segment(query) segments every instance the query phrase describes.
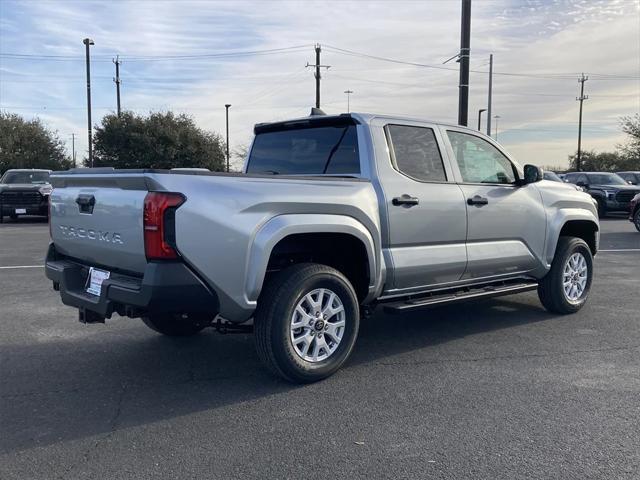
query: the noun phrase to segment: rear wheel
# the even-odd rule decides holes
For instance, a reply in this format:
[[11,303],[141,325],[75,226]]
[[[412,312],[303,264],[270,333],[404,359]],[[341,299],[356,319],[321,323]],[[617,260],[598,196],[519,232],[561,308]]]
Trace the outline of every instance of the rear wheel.
[[154,314],[142,317],[142,320],[148,327],[157,332],[169,336],[190,336],[198,333],[211,324],[211,316],[204,314],[176,314],[162,313],[160,314]]
[[551,312],[565,314],[577,312],[585,303],[589,293],[593,275],[593,259],[590,248],[583,239],[572,237],[560,237],[551,269],[540,282],[538,289],[539,297],[545,308]]
[[637,208],[633,217],[634,222],[633,222],[637,230],[640,232],[640,208]]
[[263,289],[255,315],[254,326],[256,346],[259,358],[271,372],[289,381],[299,383],[309,383],[328,377],[341,367],[352,351],[359,329],[359,306],[355,291],[346,277],[340,272],[328,266],[316,264],[298,264],[279,272]]

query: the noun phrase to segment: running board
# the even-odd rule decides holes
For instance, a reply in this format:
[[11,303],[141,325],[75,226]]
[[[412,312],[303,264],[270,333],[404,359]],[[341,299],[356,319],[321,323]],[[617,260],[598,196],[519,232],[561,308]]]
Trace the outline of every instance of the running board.
[[537,289],[539,283],[532,281],[522,281],[518,282],[505,282],[493,284],[481,287],[469,287],[462,289],[436,292],[426,296],[415,297],[399,301],[384,304],[384,312],[394,314],[403,313],[409,311],[444,305],[472,300],[502,296],[525,292]]

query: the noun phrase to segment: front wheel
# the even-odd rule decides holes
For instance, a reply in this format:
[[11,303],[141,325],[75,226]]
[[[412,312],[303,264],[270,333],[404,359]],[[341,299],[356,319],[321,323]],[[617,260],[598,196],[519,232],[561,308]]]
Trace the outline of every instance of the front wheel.
[[163,313],[159,314],[153,314],[141,317],[144,324],[153,330],[164,335],[171,336],[191,336],[196,334],[211,324],[211,319],[209,315],[195,314],[178,314]]
[[588,297],[593,276],[593,258],[590,248],[583,239],[572,237],[560,237],[556,249],[556,253],[550,270],[540,282],[538,289],[539,298],[546,309],[550,312],[564,314],[574,313],[581,309]]
[[347,278],[340,272],[328,266],[317,264],[298,264],[283,270],[270,280],[261,293],[254,320],[255,342],[259,358],[271,372],[289,381],[297,383],[310,383],[330,376],[342,366],[352,351],[359,329],[359,304],[354,290]]

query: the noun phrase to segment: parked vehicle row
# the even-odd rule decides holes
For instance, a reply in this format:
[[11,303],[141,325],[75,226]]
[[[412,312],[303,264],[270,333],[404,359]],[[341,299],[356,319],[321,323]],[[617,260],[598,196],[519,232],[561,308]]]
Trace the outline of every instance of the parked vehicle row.
[[562,314],[577,312],[589,295],[599,237],[596,203],[589,195],[556,182],[544,181],[542,169],[533,165],[520,166],[491,138],[467,128],[412,119],[351,113],[337,116],[316,116],[255,126],[255,136],[243,174],[176,171],[81,169],[52,175],[51,238],[44,271],[65,304],[78,308],[81,322],[103,322],[114,314],[140,318],[152,329],[166,335],[193,335],[211,324],[218,314],[227,321],[226,328],[236,328],[253,317],[256,346],[260,359],[274,373],[294,382],[311,382],[330,376],[348,359],[357,338],[360,318],[378,306],[393,314],[444,304],[536,290],[543,305],[550,311]]
[[5,215],[13,219],[15,219],[22,215],[34,215],[47,216],[49,198],[52,188],[49,180],[51,171],[38,169],[11,169],[6,171],[0,179],[0,223]]
[[598,213],[600,217],[604,217],[610,212],[630,212],[630,201],[640,192],[640,187],[631,185],[621,177],[614,173],[598,172],[572,172],[565,174],[565,181],[581,187],[593,197],[598,203]]

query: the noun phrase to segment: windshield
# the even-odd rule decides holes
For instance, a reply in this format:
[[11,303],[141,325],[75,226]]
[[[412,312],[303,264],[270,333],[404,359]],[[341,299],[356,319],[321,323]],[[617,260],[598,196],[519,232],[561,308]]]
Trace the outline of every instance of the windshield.
[[589,183],[596,185],[628,185],[628,183],[624,180],[617,174],[588,174]]
[[563,182],[561,178],[555,173],[551,171],[544,171],[543,176],[544,179],[557,182]]
[[272,131],[257,134],[250,152],[246,173],[269,174],[315,175],[320,174],[360,174],[360,168],[356,129],[355,125],[341,125],[337,126],[320,126]]
[[49,183],[49,172],[41,171],[9,171],[4,174],[0,183],[7,184],[44,184]]

